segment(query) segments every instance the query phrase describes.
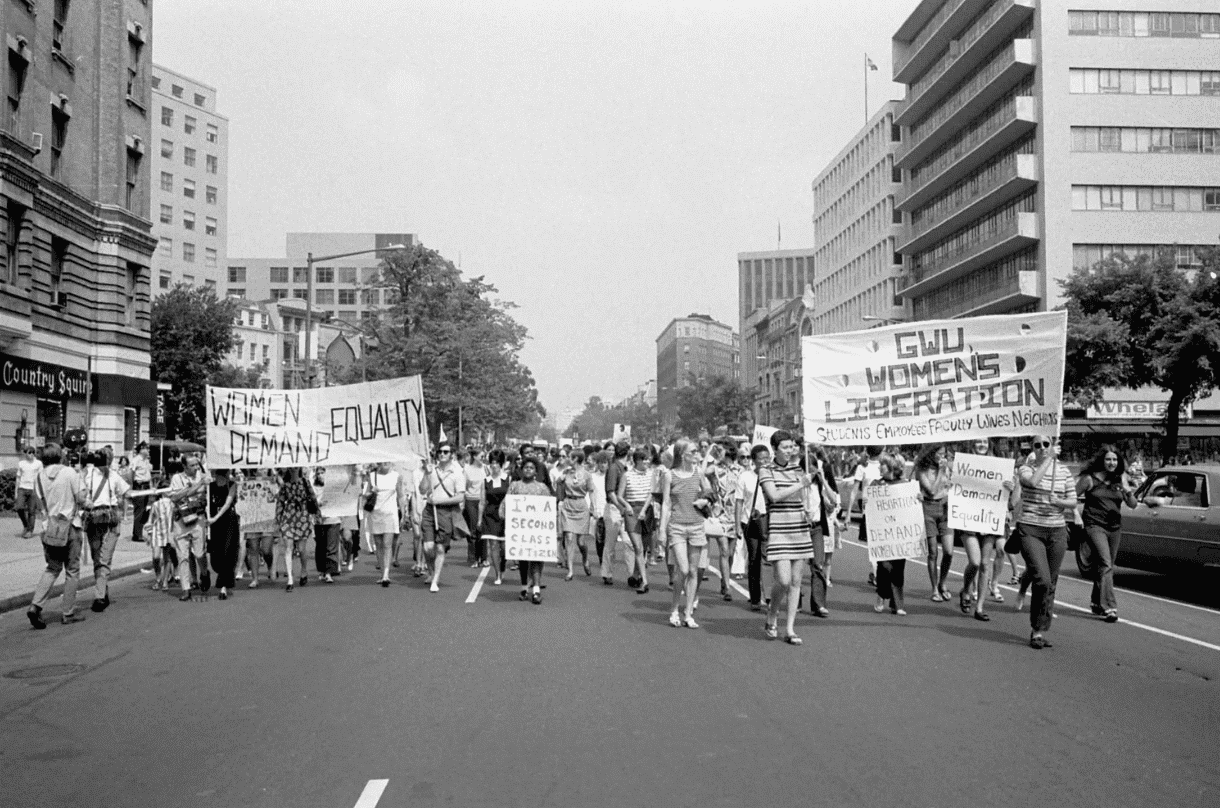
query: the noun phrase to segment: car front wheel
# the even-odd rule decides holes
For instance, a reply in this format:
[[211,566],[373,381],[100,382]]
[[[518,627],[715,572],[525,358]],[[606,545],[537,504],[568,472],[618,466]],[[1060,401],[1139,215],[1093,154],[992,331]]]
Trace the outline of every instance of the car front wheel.
[[1093,575],[1092,571],[1093,563],[1093,548],[1091,543],[1086,540],[1079,543],[1075,551],[1075,556],[1078,569],[1081,576],[1086,579],[1091,580]]

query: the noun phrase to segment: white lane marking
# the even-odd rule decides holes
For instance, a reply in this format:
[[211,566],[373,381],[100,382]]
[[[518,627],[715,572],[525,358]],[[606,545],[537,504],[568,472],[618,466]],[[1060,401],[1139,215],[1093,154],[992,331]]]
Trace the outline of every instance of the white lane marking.
[[470,593],[464,603],[474,603],[490,571],[491,567],[482,567],[475,583],[474,584]]
[[[1212,650],[1220,652],[1220,645],[1213,644],[1208,642],[1141,623],[1122,618],[1119,623],[1137,628]],[[1091,614],[1091,609],[1069,603],[1060,599],[1055,599],[1055,606],[1062,606],[1079,612]],[[867,549],[867,545],[855,541],[844,539],[843,542],[857,547]],[[1003,589],[1012,592],[1016,592],[1017,588],[1010,585],[998,585]],[[961,577],[962,573],[951,569],[952,574]],[[1079,580],[1070,578],[1067,580]],[[1166,601],[1173,604],[1173,601]]]
[[388,784],[388,779],[369,780],[354,807],[355,808],[375,808]]
[[[728,583],[732,587],[743,596],[747,598],[749,597],[749,592],[734,580],[730,579]],[[711,574],[721,578],[721,574],[717,568],[709,567],[708,570]]]

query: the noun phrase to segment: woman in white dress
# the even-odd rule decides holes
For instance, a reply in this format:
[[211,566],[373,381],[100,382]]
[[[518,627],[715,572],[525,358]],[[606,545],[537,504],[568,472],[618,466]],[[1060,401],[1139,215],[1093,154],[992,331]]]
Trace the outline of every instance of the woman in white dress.
[[382,587],[388,587],[390,583],[389,577],[394,541],[400,531],[404,515],[409,513],[409,502],[399,473],[393,470],[390,462],[385,461],[378,464],[376,468],[367,478],[364,493],[365,516],[370,525],[369,531],[373,538],[380,562],[382,576],[379,582]]

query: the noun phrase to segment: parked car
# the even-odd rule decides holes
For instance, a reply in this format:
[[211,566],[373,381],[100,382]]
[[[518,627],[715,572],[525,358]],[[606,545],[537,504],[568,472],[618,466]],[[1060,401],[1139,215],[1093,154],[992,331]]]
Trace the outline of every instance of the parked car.
[[[1123,533],[1116,565],[1140,569],[1162,571],[1220,564],[1220,464],[1182,466],[1166,466],[1151,473],[1137,491],[1138,504],[1135,509],[1123,508]],[[1092,548],[1088,542],[1082,542],[1076,549],[1077,565],[1082,575],[1088,576],[1091,569]]]

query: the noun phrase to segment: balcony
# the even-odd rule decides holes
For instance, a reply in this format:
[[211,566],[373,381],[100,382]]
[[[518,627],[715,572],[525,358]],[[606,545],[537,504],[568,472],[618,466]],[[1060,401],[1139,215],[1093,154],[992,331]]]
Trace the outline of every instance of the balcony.
[[1005,93],[1022,79],[1034,71],[1036,64],[1032,39],[1017,39],[1001,51],[968,82],[957,89],[933,114],[921,121],[917,127],[908,128],[909,139],[895,155],[894,166],[907,168],[920,162],[950,140],[972,120],[1002,98]]
[[[894,82],[910,84],[934,63],[937,55],[949,47],[949,43],[966,24],[986,6],[989,0],[946,0],[906,46],[901,57],[894,58]],[[900,30],[897,39],[904,33]]]
[[967,77],[969,73],[985,56],[1001,46],[1033,16],[1035,0],[1004,0],[991,7],[974,21],[958,38],[952,41],[937,63],[908,88],[909,101],[903,105],[895,116],[894,122],[904,126],[917,121],[931,109],[933,105]]
[[1036,245],[1041,235],[1036,212],[1020,212],[1011,220],[989,236],[966,245],[956,252],[945,256],[939,261],[918,270],[912,276],[912,283],[902,292],[905,297],[913,299],[926,294],[930,291],[1025,247]]
[[938,217],[932,217],[906,230],[906,241],[900,241],[897,251],[905,255],[921,251],[965,226],[968,222],[978,219],[1035,186],[1039,179],[1039,169],[1035,154],[1013,154],[994,166],[990,180],[962,193],[959,201]]
[[917,319],[936,319],[969,317],[1004,313],[1040,300],[1037,272],[1032,270],[1018,272],[995,287],[944,305],[927,305],[927,301],[916,301]]
[[996,111],[984,122],[966,136],[952,149],[941,155],[921,173],[924,178],[917,182],[908,182],[904,193],[896,195],[895,208],[904,211],[914,210],[924,205],[993,157],[1035,129],[1038,121],[1037,108],[1034,97],[1017,96]]

